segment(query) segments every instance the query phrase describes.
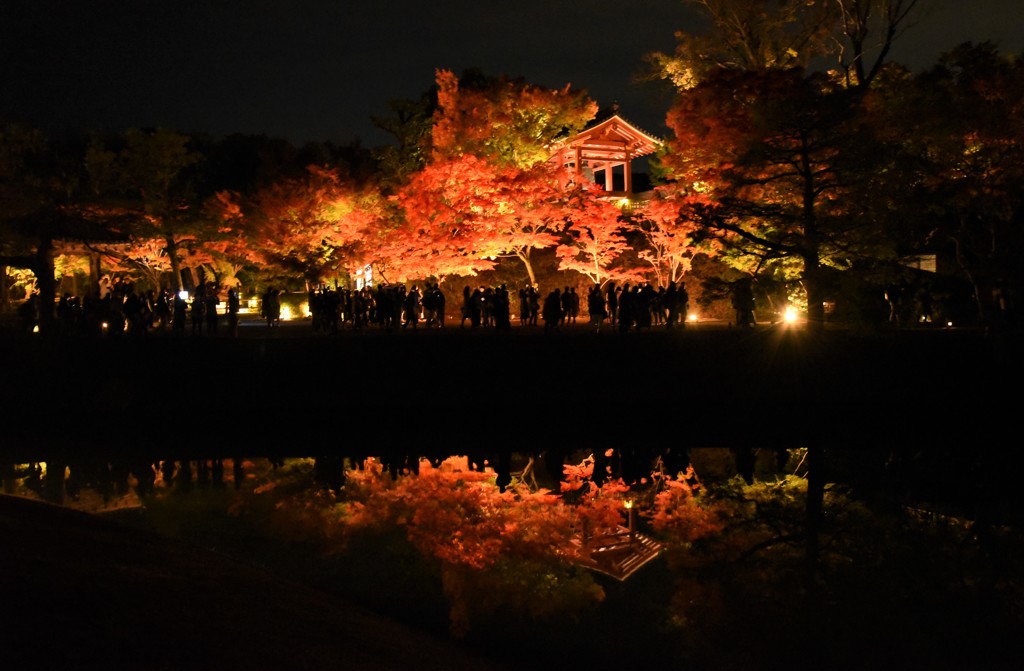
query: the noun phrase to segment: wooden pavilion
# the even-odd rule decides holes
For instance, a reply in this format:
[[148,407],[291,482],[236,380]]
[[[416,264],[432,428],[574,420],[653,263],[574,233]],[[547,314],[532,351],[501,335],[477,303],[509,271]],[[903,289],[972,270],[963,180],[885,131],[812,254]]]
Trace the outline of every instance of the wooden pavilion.
[[603,186],[609,197],[634,198],[632,161],[652,154],[662,146],[663,141],[630,123],[618,113],[618,105],[613,105],[610,109],[599,115],[580,133],[557,141],[550,161],[568,169],[574,180],[584,179]]

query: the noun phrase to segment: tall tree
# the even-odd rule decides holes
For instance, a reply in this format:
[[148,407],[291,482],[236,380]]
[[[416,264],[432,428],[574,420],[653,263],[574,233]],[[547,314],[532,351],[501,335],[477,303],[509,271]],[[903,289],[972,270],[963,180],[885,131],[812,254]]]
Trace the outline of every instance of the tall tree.
[[210,194],[202,193],[197,168],[204,157],[192,148],[192,141],[189,136],[163,129],[132,129],[124,133],[120,146],[110,148],[100,141],[95,142],[88,151],[87,162],[98,191],[119,202],[117,206],[127,211],[138,213],[133,233],[137,238],[154,238],[159,240],[170,263],[172,290],[182,289],[182,256],[180,249],[184,246],[197,246],[208,236],[212,222],[203,209],[203,198]]
[[15,124],[4,124],[0,129],[0,265],[28,269],[35,275],[39,296],[39,326],[42,331],[49,331],[53,321],[56,296],[55,258],[62,244],[68,242],[106,242],[125,239],[117,229],[117,223],[110,214],[89,201],[83,191],[84,175],[81,144],[77,138],[69,138],[67,142],[54,142],[40,131]]
[[436,108],[432,117],[429,158],[422,168],[412,173],[395,192],[401,220],[394,223],[382,251],[387,249],[387,265],[395,275],[403,277],[473,274],[494,267],[497,258],[514,257],[523,263],[533,283],[537,283],[530,252],[555,245],[564,220],[556,210],[562,195],[559,178],[547,162],[550,143],[561,134],[579,131],[596,113],[596,105],[583,94],[566,87],[556,91],[529,84],[520,79],[490,78],[471,71],[458,78],[449,70],[436,71]]
[[823,59],[829,68],[834,67],[848,88],[866,88],[881,70],[895,41],[910,27],[918,0],[836,0],[821,2],[801,0],[683,0],[705,19],[705,30],[698,32],[677,32],[677,49],[671,54],[656,51],[647,56],[653,76],[667,80],[680,90],[690,88],[718,69],[759,70],[797,68],[809,69]]
[[800,70],[755,72],[722,70],[695,87],[680,94],[667,119],[675,134],[664,162],[679,185],[688,185],[687,215],[704,227],[703,234],[714,238],[725,247],[765,262],[774,259],[797,258],[811,325],[823,325],[827,267],[845,269],[857,258],[878,256],[877,238],[857,215],[858,182],[871,173],[875,145],[871,129],[862,123],[858,105],[848,99],[856,93],[834,87],[822,77],[805,77]]
[[450,71],[438,70],[436,76],[438,95],[438,109],[434,114],[432,134],[433,160],[472,154],[498,166],[524,169],[546,162],[550,156],[550,145],[559,136],[579,132],[596,115],[597,107],[584,91],[575,91],[568,85],[561,89],[554,90],[530,84],[521,79],[496,78],[490,79],[480,77],[460,80]]
[[258,190],[250,200],[235,194],[219,193],[223,223],[230,242],[230,255],[247,261],[301,275],[309,285],[316,285],[331,278],[345,278],[360,263],[362,242],[366,227],[371,220],[372,191],[364,191],[337,167],[309,165],[303,177],[281,179]]
[[964,44],[943,55],[936,66],[889,89],[889,98],[879,108],[888,114],[886,126],[909,159],[894,177],[901,180],[901,193],[914,208],[904,214],[921,242],[916,251],[948,251],[973,288],[980,321],[992,327],[1007,326],[1012,316],[1013,299],[1024,289],[1024,278],[1017,254],[1024,244],[1024,85],[1024,66],[1019,58],[1001,55],[993,44]]
[[834,15],[828,2],[808,2],[804,0],[683,0],[685,4],[693,6],[705,21],[705,30],[698,32],[676,32],[677,45],[674,53],[653,52],[647,56],[655,76],[669,80],[679,91],[691,88],[718,69],[760,70],[810,66],[813,58],[827,53]]

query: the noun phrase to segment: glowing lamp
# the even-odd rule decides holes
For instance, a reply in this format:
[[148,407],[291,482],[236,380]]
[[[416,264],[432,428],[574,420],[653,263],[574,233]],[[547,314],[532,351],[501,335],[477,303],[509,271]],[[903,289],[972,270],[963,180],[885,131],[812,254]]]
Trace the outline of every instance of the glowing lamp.
[[186,290],[182,290],[178,292],[178,297],[185,301],[189,301],[189,292]]
[[694,322],[694,323],[698,321],[698,315],[695,313],[690,313],[687,318],[689,322]]
[[631,499],[626,499],[622,502],[627,511],[628,521],[628,526],[631,543],[635,541],[635,522],[634,501]]
[[787,307],[784,313],[784,321],[787,323],[792,323],[796,322],[797,318],[797,313],[795,308],[791,307]]

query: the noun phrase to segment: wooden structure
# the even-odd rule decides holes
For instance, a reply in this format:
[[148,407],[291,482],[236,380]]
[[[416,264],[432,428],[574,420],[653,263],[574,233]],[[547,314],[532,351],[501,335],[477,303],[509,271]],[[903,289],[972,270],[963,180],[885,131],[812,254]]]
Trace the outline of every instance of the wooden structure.
[[661,544],[636,530],[636,512],[631,503],[628,507],[628,527],[618,526],[597,534],[590,534],[585,525],[573,538],[572,543],[578,548],[580,559],[579,563],[587,568],[623,581],[653,559],[660,555],[663,548]]
[[607,112],[600,115],[577,135],[558,140],[550,160],[567,169],[574,180],[584,179],[603,186],[609,197],[633,197],[632,161],[654,153],[663,144],[661,140],[638,128],[619,115],[617,104]]

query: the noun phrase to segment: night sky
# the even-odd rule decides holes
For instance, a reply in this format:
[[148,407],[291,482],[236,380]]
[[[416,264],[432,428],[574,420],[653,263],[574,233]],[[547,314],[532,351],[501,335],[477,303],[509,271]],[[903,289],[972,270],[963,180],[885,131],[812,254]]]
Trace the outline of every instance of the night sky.
[[[0,117],[32,124],[49,131],[78,127],[118,131],[131,127],[162,127],[185,132],[265,134],[297,143],[325,140],[345,143],[358,139],[367,147],[387,143],[391,137],[374,128],[371,116],[388,116],[388,100],[418,97],[432,85],[435,67],[460,71],[474,66],[488,75],[504,74],[544,86],[583,89],[603,107],[618,100],[623,115],[653,134],[662,135],[670,97],[664,85],[637,81],[645,68],[644,55],[655,50],[672,51],[675,31],[695,27],[695,14],[679,0],[525,0],[514,2],[470,0],[381,0],[360,4],[340,0],[6,0],[0,6]],[[1021,53],[1023,41],[1024,0],[920,0],[926,11],[891,56],[917,70],[932,63],[938,54],[963,41],[993,40],[1004,53]]]

